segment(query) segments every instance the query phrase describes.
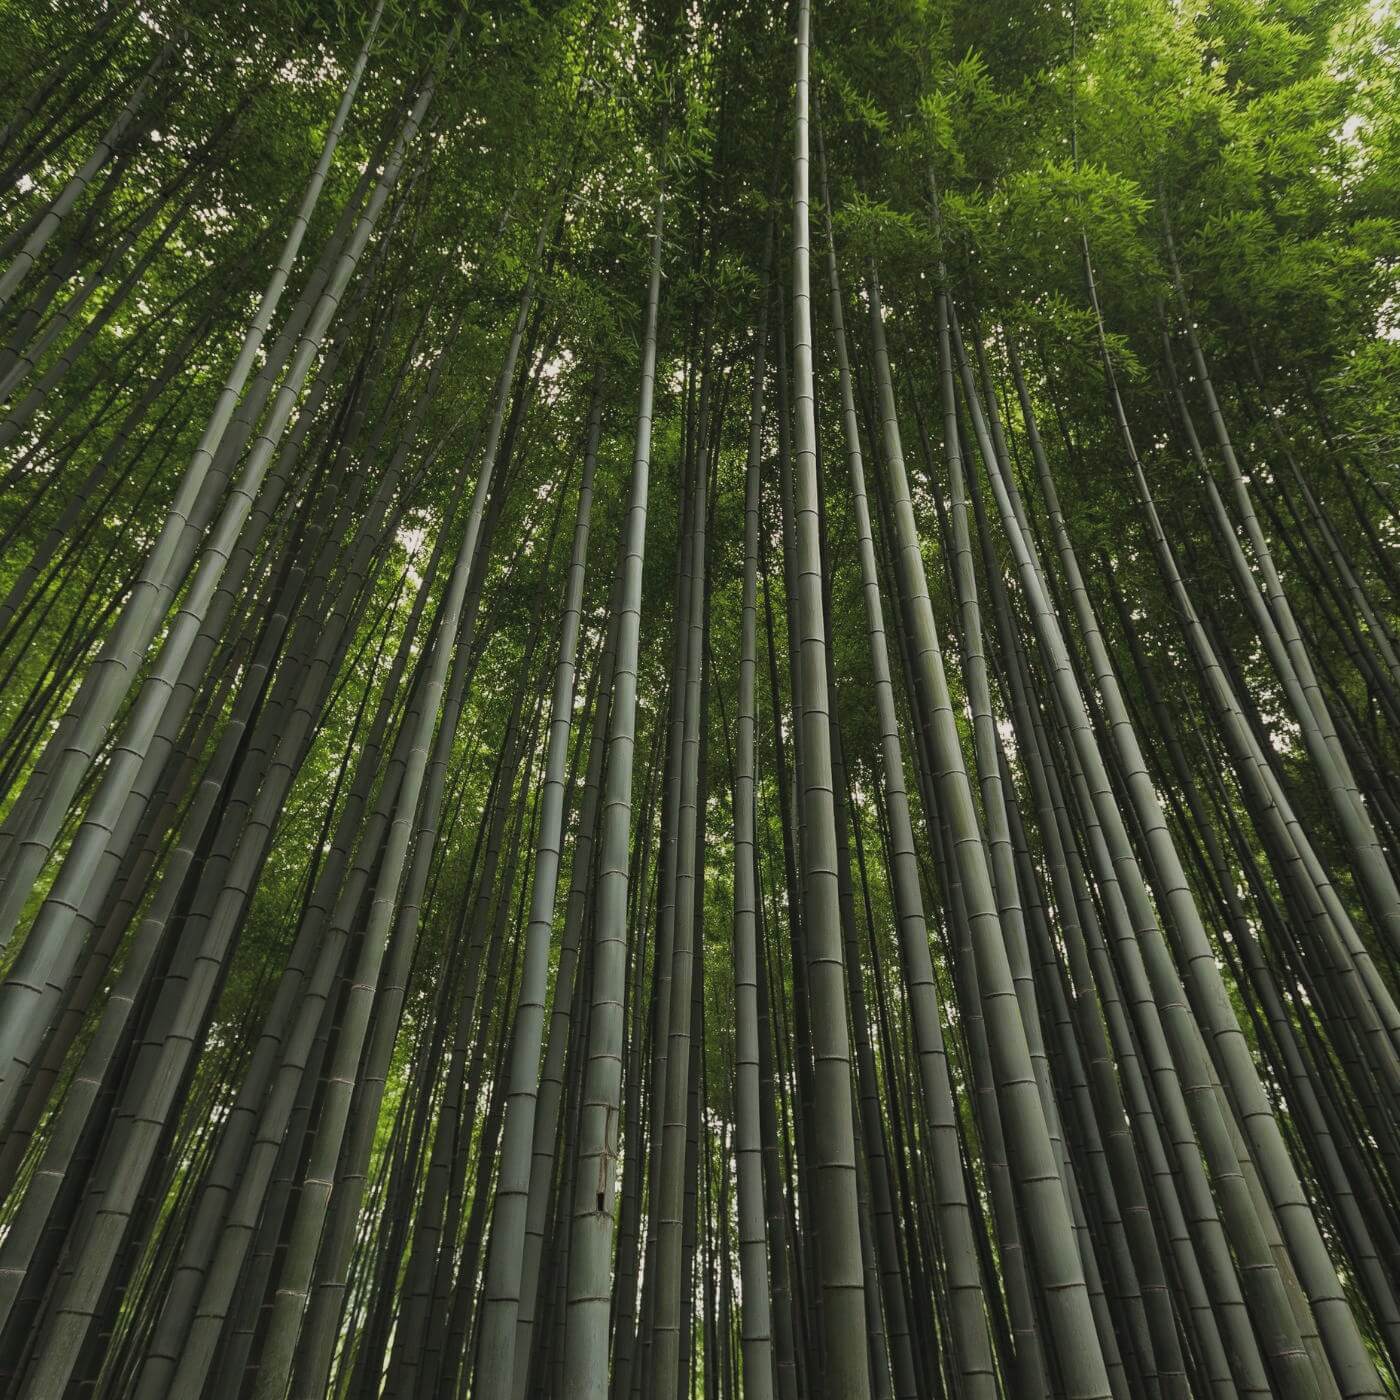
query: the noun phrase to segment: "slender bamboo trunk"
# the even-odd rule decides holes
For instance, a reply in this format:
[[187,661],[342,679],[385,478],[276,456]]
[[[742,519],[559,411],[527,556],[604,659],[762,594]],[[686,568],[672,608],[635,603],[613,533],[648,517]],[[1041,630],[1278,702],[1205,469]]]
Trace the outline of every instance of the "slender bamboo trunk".
[[664,196],[658,193],[654,217],[633,472],[623,545],[624,575],[619,611],[621,620],[611,709],[593,960],[593,989],[570,1235],[565,1340],[565,1395],[571,1400],[603,1400],[607,1393],[607,1353],[616,1157],[619,1125],[627,935],[626,919],[633,752],[635,743],[638,646],[657,347],[657,325],[660,291]]

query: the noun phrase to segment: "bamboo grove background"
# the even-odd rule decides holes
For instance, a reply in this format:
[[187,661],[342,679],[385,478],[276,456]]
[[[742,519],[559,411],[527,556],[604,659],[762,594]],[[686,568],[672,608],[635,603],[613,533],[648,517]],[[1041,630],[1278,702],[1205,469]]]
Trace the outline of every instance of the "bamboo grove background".
[[1400,15],[1383,0],[722,0],[433,5],[2,0],[0,38],[0,1393],[13,1397],[850,1400],[1365,1398],[1400,1394],[1400,292]]

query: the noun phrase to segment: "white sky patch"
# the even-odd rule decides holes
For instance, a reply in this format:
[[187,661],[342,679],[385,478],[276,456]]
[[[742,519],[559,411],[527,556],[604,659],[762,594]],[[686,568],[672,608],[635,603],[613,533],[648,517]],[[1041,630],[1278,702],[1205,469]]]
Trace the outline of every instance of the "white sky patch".
[[1391,297],[1380,307],[1377,317],[1376,333],[1379,338],[1395,341],[1400,339],[1400,297]]
[[540,367],[540,378],[546,382],[553,383],[564,378],[576,363],[576,358],[570,349],[563,348]]

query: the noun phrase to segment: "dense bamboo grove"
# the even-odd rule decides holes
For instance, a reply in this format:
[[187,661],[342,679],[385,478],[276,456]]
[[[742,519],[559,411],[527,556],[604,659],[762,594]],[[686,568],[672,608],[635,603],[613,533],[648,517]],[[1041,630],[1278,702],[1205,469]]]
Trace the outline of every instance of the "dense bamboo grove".
[[833,0],[338,6],[307,0],[0,0],[0,1394],[25,1400],[373,1400],[740,1400],[1357,1400],[1400,1395],[1400,23],[1377,0]]

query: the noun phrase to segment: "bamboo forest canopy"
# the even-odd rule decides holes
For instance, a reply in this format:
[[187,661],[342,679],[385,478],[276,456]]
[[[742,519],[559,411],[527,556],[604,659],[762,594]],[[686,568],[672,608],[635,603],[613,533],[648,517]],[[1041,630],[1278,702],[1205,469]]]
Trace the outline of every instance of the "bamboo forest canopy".
[[26,1400],[1051,1400],[1361,1400],[1400,1395],[1400,24],[1390,0],[552,0],[464,5],[457,0],[0,0],[0,1396]]

